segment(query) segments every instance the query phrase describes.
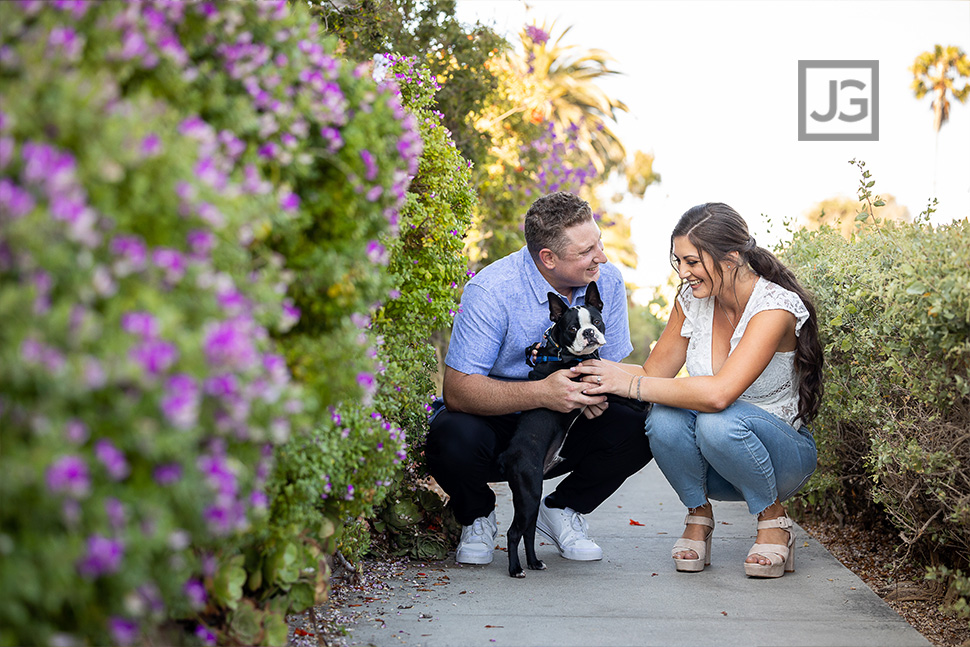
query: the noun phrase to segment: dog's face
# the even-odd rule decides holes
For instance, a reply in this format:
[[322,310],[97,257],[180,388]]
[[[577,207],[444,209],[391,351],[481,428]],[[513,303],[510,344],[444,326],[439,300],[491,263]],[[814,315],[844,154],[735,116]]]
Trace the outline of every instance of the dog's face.
[[601,312],[603,304],[595,282],[591,282],[587,287],[584,305],[568,308],[559,295],[552,292],[548,293],[550,308],[550,318],[555,324],[549,336],[560,346],[575,356],[591,355],[606,344],[605,326]]

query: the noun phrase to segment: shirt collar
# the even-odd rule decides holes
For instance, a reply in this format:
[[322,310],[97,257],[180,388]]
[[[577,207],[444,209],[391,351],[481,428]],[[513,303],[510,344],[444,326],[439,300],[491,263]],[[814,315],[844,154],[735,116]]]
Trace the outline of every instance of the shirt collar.
[[[551,286],[544,276],[540,272],[526,246],[520,250],[523,271],[528,281],[539,304],[548,304],[548,292],[554,292],[558,294],[557,290]],[[573,288],[572,298],[572,302],[568,304],[570,307],[574,305],[578,302],[579,297],[585,297],[586,286]]]

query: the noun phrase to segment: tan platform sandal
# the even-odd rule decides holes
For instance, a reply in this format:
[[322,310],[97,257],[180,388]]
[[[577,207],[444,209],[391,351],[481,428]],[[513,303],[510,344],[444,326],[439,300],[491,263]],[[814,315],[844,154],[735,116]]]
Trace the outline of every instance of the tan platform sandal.
[[[712,537],[715,524],[712,518],[687,514],[685,524],[694,524],[706,526],[710,529],[707,534],[705,540],[694,540],[683,538],[678,539],[672,550],[672,557],[675,562],[677,571],[686,572],[698,572],[703,571],[704,567],[711,563],[711,555]],[[695,559],[687,559],[675,557],[676,554],[687,551],[693,551],[699,556]]]
[[771,562],[765,565],[745,562],[744,566],[746,575],[759,578],[777,578],[783,576],[787,572],[793,572],[795,568],[794,559],[794,544],[793,521],[786,515],[777,518],[759,521],[757,525],[758,530],[774,528],[779,528],[787,531],[789,535],[787,545],[775,544],[763,544],[755,543],[749,551],[748,556],[756,554],[763,556]]

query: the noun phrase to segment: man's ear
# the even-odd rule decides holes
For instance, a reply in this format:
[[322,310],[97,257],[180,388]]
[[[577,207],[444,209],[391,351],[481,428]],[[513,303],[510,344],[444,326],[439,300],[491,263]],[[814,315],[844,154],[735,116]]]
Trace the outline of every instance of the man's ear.
[[584,299],[585,304],[594,307],[598,310],[603,311],[603,303],[598,290],[597,284],[594,282],[590,282],[587,287]]
[[568,306],[558,294],[554,292],[549,292],[548,296],[550,312],[550,320],[555,323],[568,310]]
[[547,248],[543,248],[538,255],[540,261],[547,269],[551,270],[555,269],[557,257],[553,251]]

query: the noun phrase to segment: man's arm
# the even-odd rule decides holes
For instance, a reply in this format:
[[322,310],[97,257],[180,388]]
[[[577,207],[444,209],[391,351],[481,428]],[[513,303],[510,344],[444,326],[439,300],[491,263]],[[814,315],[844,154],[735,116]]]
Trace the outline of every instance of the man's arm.
[[466,374],[446,366],[443,383],[443,398],[449,411],[481,415],[503,415],[536,408],[544,408],[565,412],[592,404],[599,404],[606,401],[605,396],[588,396],[583,394],[583,390],[587,385],[572,381],[569,370],[557,371],[545,379],[536,381],[504,381],[477,374]]

